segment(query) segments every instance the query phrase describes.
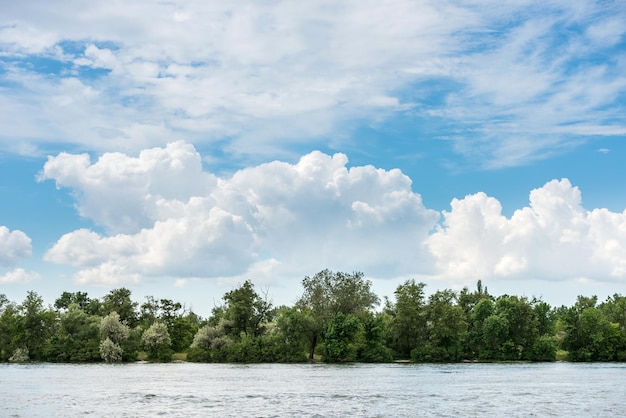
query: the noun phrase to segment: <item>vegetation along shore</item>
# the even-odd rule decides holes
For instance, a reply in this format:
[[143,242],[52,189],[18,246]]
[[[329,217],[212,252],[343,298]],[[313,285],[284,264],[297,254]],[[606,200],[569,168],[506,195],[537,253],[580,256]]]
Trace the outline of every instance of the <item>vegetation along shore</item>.
[[112,290],[101,299],[91,298],[84,292],[65,292],[48,308],[37,293],[30,291],[19,305],[0,293],[0,362],[44,361],[49,362],[127,362],[142,359],[154,361],[237,362],[391,362],[400,360],[418,362],[508,361],[626,361],[626,297],[616,294],[601,303],[594,297],[579,296],[573,306],[552,307],[540,299],[508,295],[492,296],[479,280],[475,290],[439,290],[426,297],[424,284],[410,279],[396,288],[393,299],[381,299],[371,291],[371,282],[358,272],[347,273],[325,270],[302,280],[302,294],[293,306],[273,306],[266,294],[257,292],[251,280],[226,293],[208,318],[202,318],[175,301],[148,297],[141,303],[132,300],[131,293],[126,287]]

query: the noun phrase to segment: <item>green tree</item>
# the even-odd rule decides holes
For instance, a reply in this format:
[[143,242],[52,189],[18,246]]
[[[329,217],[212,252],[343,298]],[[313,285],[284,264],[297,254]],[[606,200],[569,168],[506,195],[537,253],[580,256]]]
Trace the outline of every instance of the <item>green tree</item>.
[[230,324],[229,334],[237,339],[242,333],[253,337],[257,337],[263,334],[267,323],[274,319],[275,311],[267,298],[262,298],[254,289],[254,285],[248,279],[242,286],[227,293],[223,297],[225,304],[223,316]]
[[18,337],[20,324],[20,318],[17,306],[14,302],[10,302],[5,295],[0,295],[0,361],[8,361],[18,347],[19,342]]
[[108,294],[103,297],[103,301],[101,307],[101,315],[105,316],[115,311],[119,315],[119,319],[127,325],[132,328],[138,325],[137,303],[131,300],[131,291],[127,288],[112,289]]
[[390,345],[394,351],[396,357],[406,359],[410,358],[412,350],[425,342],[426,338],[426,317],[425,306],[424,283],[417,283],[412,279],[406,281],[395,289],[394,293],[395,297],[395,303],[388,302],[386,310],[391,316],[390,330],[391,338]]
[[45,309],[43,299],[35,292],[29,291],[23,303],[18,307],[19,317],[17,335],[15,336],[18,341],[18,347],[27,349],[31,360],[43,360],[46,341],[54,332],[55,314],[51,310]]
[[230,348],[233,343],[232,339],[228,337],[226,329],[229,328],[228,321],[223,318],[218,324],[212,325],[208,324],[200,327],[195,335],[187,356],[188,360],[199,362],[217,362],[226,361],[229,357]]
[[141,339],[142,346],[146,349],[149,359],[164,361],[170,361],[172,357],[171,340],[167,327],[164,323],[156,322],[143,332]]
[[413,349],[411,353],[411,359],[418,361],[451,362],[460,361],[463,356],[463,344],[467,330],[467,325],[464,312],[462,308],[456,304],[456,294],[451,290],[445,290],[436,292],[429,297],[429,301],[426,307],[426,319],[427,339],[426,343]]
[[46,360],[54,362],[84,362],[99,361],[101,357],[99,352],[100,336],[100,332],[99,328],[101,321],[100,317],[93,315],[89,315],[79,308],[78,304],[70,304],[67,311],[60,315],[60,325],[58,330],[50,339],[50,343],[46,355]]
[[100,351],[103,360],[107,362],[116,362],[122,360],[122,355],[124,352],[123,346],[124,342],[128,340],[131,334],[130,328],[120,320],[120,315],[114,311],[102,318],[99,329],[101,338]]
[[388,339],[386,329],[385,318],[384,314],[368,314],[366,318],[362,322],[362,340],[359,345],[357,352],[357,360],[363,362],[380,363],[393,361],[393,351],[385,344]]
[[58,310],[63,311],[67,311],[72,304],[76,305],[81,310],[90,315],[95,315],[99,314],[101,305],[98,300],[89,298],[87,292],[70,292],[64,291],[60,297],[55,300],[54,307]]
[[328,321],[327,328],[324,337],[324,351],[323,360],[326,362],[350,362],[356,360],[357,350],[357,346],[355,343],[355,338],[358,332],[361,328],[361,321],[353,314],[346,314],[339,312]]
[[329,321],[338,314],[358,316],[368,312],[379,303],[379,299],[371,290],[371,281],[364,279],[363,273],[357,272],[350,274],[339,272],[335,273],[329,270],[324,270],[311,277],[306,276],[302,282],[304,292],[296,303],[296,308],[305,315],[309,315],[311,319],[308,323],[312,327],[306,332],[310,335],[309,348],[309,358],[313,359],[318,340],[323,337],[327,329]]
[[315,327],[314,321],[312,317],[303,313],[294,307],[281,307],[278,311],[274,330],[282,348],[279,354],[281,361],[292,362],[297,362],[306,360],[306,351],[312,337],[311,332]]

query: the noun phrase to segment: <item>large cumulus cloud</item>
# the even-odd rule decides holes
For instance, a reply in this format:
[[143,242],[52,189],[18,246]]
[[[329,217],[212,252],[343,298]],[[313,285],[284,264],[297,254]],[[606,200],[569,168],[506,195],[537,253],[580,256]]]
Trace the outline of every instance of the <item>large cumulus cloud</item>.
[[518,210],[509,219],[502,215],[501,205],[496,199],[480,193],[452,200],[451,211],[443,213],[443,224],[426,241],[435,259],[439,276],[455,280],[490,278],[522,278],[552,280],[583,278],[599,280],[613,280],[626,278],[626,213],[616,213],[603,209],[587,210],[583,208],[580,190],[566,179],[550,181],[540,188],[531,191],[529,206]]
[[116,283],[137,281],[146,276],[217,277],[239,275],[251,270],[265,270],[266,275],[279,268],[290,270],[296,264],[299,276],[316,268],[361,269],[383,276],[407,274],[426,262],[426,252],[421,244],[438,219],[438,213],[424,207],[420,196],[411,190],[411,180],[398,170],[383,170],[368,166],[348,168],[348,159],[344,154],[327,155],[317,151],[307,154],[294,164],[276,161],[238,171],[229,177],[220,177],[203,171],[199,155],[191,145],[176,141],[166,147],[146,150],[135,157],[117,153],[105,154],[93,163],[87,155],[62,154],[48,159],[40,178],[56,180],[58,187],[70,187],[76,198],[79,213],[104,227],[108,235],[82,229],[65,234],[46,254],[47,260],[78,267],[77,279],[82,282]]
[[519,279],[564,280],[571,279],[618,280],[626,278],[626,213],[615,213],[605,209],[586,210],[582,205],[581,192],[566,179],[551,181],[531,192],[528,206],[515,211],[511,217],[503,216],[500,201],[481,192],[451,201],[451,210],[439,213],[424,206],[420,195],[412,190],[411,180],[399,170],[384,170],[369,166],[350,167],[345,154],[328,155],[317,151],[301,157],[296,163],[276,161],[242,169],[227,177],[204,171],[199,153],[189,144],[177,141],[165,147],[145,150],[136,156],[117,153],[104,154],[93,163],[87,155],[59,154],[46,162],[41,178],[55,180],[58,186],[71,188],[79,213],[103,227],[105,234],[80,228],[61,237],[45,255],[48,261],[74,266],[78,282],[112,284],[137,282],[147,277],[200,278],[298,278],[323,268],[351,271],[360,270],[380,279],[421,275],[468,285],[478,279]]

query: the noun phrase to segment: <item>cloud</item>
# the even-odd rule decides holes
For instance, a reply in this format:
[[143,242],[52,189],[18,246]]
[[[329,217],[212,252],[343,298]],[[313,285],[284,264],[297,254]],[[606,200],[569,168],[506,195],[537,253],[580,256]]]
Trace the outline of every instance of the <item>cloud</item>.
[[5,266],[13,266],[18,263],[19,260],[30,257],[32,253],[31,239],[23,232],[19,230],[10,231],[6,226],[0,226],[0,265]]
[[218,176],[202,168],[200,155],[193,146],[178,141],[162,148],[145,149],[135,157],[119,153],[107,153],[92,163],[86,155],[63,153],[48,159],[41,178],[56,181],[58,186],[70,188],[80,213],[104,226],[104,234],[81,228],[63,235],[46,253],[45,260],[75,267],[77,282],[113,286],[167,276],[183,287],[191,280],[206,278],[233,284],[252,277],[259,283],[276,285],[325,268],[347,271],[357,269],[379,279],[416,276],[437,278],[458,284],[469,284],[478,279],[509,280],[515,279],[616,281],[626,279],[626,213],[616,213],[602,208],[584,209],[580,190],[565,179],[553,180],[530,192],[529,204],[506,217],[498,200],[481,192],[451,201],[451,209],[440,214],[424,206],[420,195],[412,190],[412,181],[398,169],[385,170],[370,166],[350,166],[345,154],[328,155],[317,151],[304,155],[296,162],[273,161],[239,170],[229,176]]
[[530,205],[514,212],[510,219],[501,214],[501,205],[497,200],[482,193],[467,196],[461,200],[453,199],[450,212],[444,212],[443,224],[427,240],[427,245],[435,258],[439,277],[466,282],[478,279],[527,279],[560,280],[579,278],[588,278],[596,280],[620,280],[626,278],[626,213],[616,213],[603,209],[585,210],[581,204],[581,194],[578,188],[572,186],[567,179],[551,181],[530,193]]
[[38,273],[28,272],[21,268],[17,268],[0,276],[0,284],[23,284],[28,283],[34,280],[38,280],[40,277]]
[[270,270],[298,264],[300,273],[322,268],[351,269],[356,266],[386,276],[411,271],[426,260],[420,244],[438,220],[437,212],[424,208],[419,195],[411,191],[411,180],[397,169],[388,171],[369,166],[347,167],[347,157],[342,154],[329,155],[315,152],[305,155],[295,164],[276,161],[240,170],[229,177],[220,177],[202,170],[199,156],[192,146],[182,143],[171,143],[167,147],[144,150],[136,158],[114,152],[105,154],[93,164],[86,155],[61,154],[48,159],[41,178],[55,180],[59,187],[69,187],[76,198],[78,213],[101,224],[110,234],[104,235],[84,229],[74,231],[62,236],[46,255],[46,260],[78,267],[77,281],[114,284],[118,281],[135,282],[145,276],[202,277],[227,277],[241,275],[261,265]]
[[[393,0],[381,3],[315,1],[297,7],[289,1],[210,3],[187,1],[174,3],[93,1],[80,4],[38,2],[37,8],[15,3],[0,19],[0,79],[4,88],[0,100],[0,146],[7,151],[33,154],[37,148],[50,149],[60,142],[83,150],[136,152],[177,139],[204,145],[244,160],[264,161],[268,155],[290,158],[301,143],[313,150],[330,137],[339,142],[357,126],[383,121],[397,113],[411,114],[417,124],[443,118],[450,130],[440,134],[454,139],[454,150],[483,167],[517,166],[561,151],[594,135],[624,135],[623,109],[619,101],[626,89],[623,48],[625,12],[610,2],[474,2]],[[414,89],[443,81],[453,88],[437,91]]]

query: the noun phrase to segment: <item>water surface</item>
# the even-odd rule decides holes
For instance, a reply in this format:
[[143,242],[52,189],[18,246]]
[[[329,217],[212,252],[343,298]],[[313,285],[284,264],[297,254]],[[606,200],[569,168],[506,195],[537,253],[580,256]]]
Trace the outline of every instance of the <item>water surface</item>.
[[436,365],[391,364],[373,365],[278,364],[246,365],[202,364],[184,363],[180,364],[69,365],[65,364],[0,365],[0,415],[17,417],[76,417],[80,416],[109,417],[165,416],[177,417],[200,416],[239,417],[326,417],[503,416],[626,416],[626,364],[584,364],[562,363],[534,364],[470,364]]

